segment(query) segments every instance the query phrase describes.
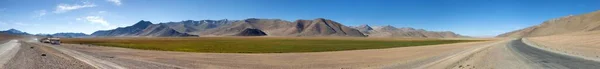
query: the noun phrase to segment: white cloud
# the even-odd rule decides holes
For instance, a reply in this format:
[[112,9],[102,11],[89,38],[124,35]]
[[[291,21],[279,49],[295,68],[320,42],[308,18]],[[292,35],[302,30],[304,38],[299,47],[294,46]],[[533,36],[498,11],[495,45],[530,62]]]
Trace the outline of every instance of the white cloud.
[[13,24],[21,26],[29,26],[31,24],[27,24],[20,22],[16,22]]
[[27,23],[19,22],[15,22],[12,24],[19,26],[40,26],[40,24],[35,24]]
[[[100,24],[104,26],[110,26],[110,25],[106,20],[105,21],[103,17],[97,16],[88,16],[84,18],[85,20],[91,23],[96,24]],[[81,18],[77,18],[76,20],[81,20]]]
[[82,3],[84,4],[75,4],[71,5],[67,4],[60,4],[57,6],[55,11],[53,12],[56,13],[62,13],[67,12],[73,10],[79,9],[92,7],[96,7],[96,5],[91,3],[85,2]]
[[118,6],[120,6],[122,4],[121,1],[122,0],[106,0],[113,3]]
[[40,9],[39,14],[38,16],[42,16],[46,15],[46,10],[41,10]]
[[99,15],[100,14],[106,13],[106,11],[98,11]]
[[34,12],[37,13],[32,17],[41,17],[47,14],[47,11],[45,10],[39,10]]

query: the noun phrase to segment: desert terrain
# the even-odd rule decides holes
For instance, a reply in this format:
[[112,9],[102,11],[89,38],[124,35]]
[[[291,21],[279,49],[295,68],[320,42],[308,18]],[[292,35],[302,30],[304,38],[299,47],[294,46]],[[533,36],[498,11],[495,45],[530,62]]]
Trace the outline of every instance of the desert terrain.
[[596,40],[600,37],[596,35],[600,33],[596,31],[597,32],[581,32],[565,34],[558,35],[548,36],[537,37],[529,38],[530,41],[536,43],[542,47],[542,48],[546,49],[565,54],[568,54],[584,58],[591,60],[598,61],[600,58],[598,52],[600,52],[600,51],[598,51],[600,47],[598,46],[600,45],[598,40]]
[[[246,53],[205,53],[183,52],[167,51],[145,50],[134,49],[113,47],[99,46],[87,44],[70,44],[54,45],[36,42],[23,37],[17,37],[17,39],[3,40],[2,49],[8,49],[1,55],[14,55],[8,59],[3,59],[4,64],[2,68],[10,69],[26,67],[31,68],[81,68],[86,69],[90,68],[109,69],[181,69],[238,69],[242,68],[247,69],[282,68],[301,68],[320,69],[343,68],[411,68],[417,68],[427,64],[438,63],[449,58],[458,58],[452,54],[469,54],[476,50],[480,50],[491,46],[490,43],[498,43],[498,40],[484,39],[485,41],[466,42],[446,44],[406,47],[374,49],[319,52],[289,53]],[[346,40],[362,40],[365,38],[340,38]],[[408,39],[411,40],[432,40],[430,39]],[[316,38],[319,39],[332,39],[330,38]],[[381,40],[379,39],[365,39],[368,40]],[[297,39],[306,39],[304,38],[294,38]]]
[[[499,69],[536,69],[540,68],[549,69],[580,68],[592,68],[600,64],[595,61],[588,61],[588,58],[581,58],[577,55],[585,54],[582,52],[594,52],[591,50],[583,50],[576,47],[571,48],[567,47],[560,47],[548,45],[536,45],[539,44],[549,44],[540,37],[523,39],[513,38],[473,39],[460,39],[467,40],[483,40],[485,41],[466,42],[420,46],[400,47],[376,49],[347,50],[341,51],[287,53],[216,53],[194,52],[161,51],[155,50],[146,50],[95,45],[91,44],[69,44],[53,45],[22,39],[3,40],[2,49],[9,49],[7,54],[2,52],[2,55],[13,55],[12,59],[4,59],[3,68],[10,69],[26,67],[33,68],[87,68],[110,69],[274,69],[289,68],[312,69],[330,69],[334,68],[353,69],[456,69],[476,69],[481,68],[486,69],[490,68]],[[371,38],[276,38],[279,39],[295,39],[299,40],[306,39],[355,40],[382,40],[382,38],[375,39]],[[214,37],[217,38],[274,38],[272,37]],[[566,51],[573,55],[556,54],[554,49],[560,49],[559,52]],[[395,39],[398,40],[433,40],[431,39]],[[191,39],[189,38],[169,38],[172,39]]]

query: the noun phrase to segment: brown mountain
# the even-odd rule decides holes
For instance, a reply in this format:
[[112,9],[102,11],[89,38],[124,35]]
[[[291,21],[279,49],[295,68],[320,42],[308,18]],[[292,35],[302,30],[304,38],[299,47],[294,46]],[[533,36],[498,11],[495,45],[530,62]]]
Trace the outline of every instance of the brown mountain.
[[141,21],[131,26],[118,28],[118,29],[98,31],[90,35],[95,36],[131,36],[136,37],[140,36],[159,37],[171,37],[194,36],[244,36],[248,35],[267,36],[281,36],[304,37],[366,37],[367,34],[370,37],[403,37],[426,38],[443,38],[464,37],[452,32],[443,32],[427,31],[422,29],[404,28],[396,28],[391,26],[371,27],[367,25],[353,28],[345,26],[332,20],[320,18],[309,20],[297,20],[292,22],[278,19],[266,19],[248,18],[250,19],[238,20],[205,20],[197,21],[189,20],[178,22],[172,22],[153,24],[148,21]]
[[298,20],[294,22],[291,22],[278,19],[261,19],[251,18],[249,19],[228,21],[230,20],[211,20],[193,21],[191,20],[179,22],[170,22],[166,23],[154,24],[148,21],[141,21],[132,26],[124,27],[111,30],[98,31],[91,34],[94,36],[168,36],[192,36],[196,35],[201,36],[230,36],[235,35],[249,28],[257,29],[263,31],[269,36],[330,36],[353,37],[365,37],[362,33],[355,29],[347,27],[341,24],[331,20],[320,18],[312,20]]
[[238,36],[266,36],[267,34],[262,31],[258,29],[246,28],[245,30],[235,35]]
[[165,24],[152,24],[151,22],[142,20],[135,24],[131,26],[125,27],[121,27],[116,29],[110,30],[97,31],[90,35],[95,36],[105,37],[108,36],[119,36],[117,37],[124,36],[149,36],[168,37],[172,37],[191,36],[197,36],[185,33],[179,32]]
[[394,37],[413,38],[455,38],[464,37],[466,37],[449,31],[440,31],[442,32],[434,31],[428,31],[421,29],[417,29],[406,27],[401,28],[397,28],[392,26],[377,26],[373,27],[366,25],[360,25],[362,26],[354,27],[355,28],[359,30],[366,35],[367,35],[370,37]]
[[571,15],[559,18],[546,21],[539,25],[526,28],[514,31],[499,35],[496,37],[528,37],[545,36],[552,35],[565,34],[577,32],[583,32],[596,31],[600,30],[600,11],[596,11],[589,13],[575,16]]
[[361,37],[365,36],[357,30],[343,25],[334,21],[326,19],[320,18],[312,20],[297,20],[293,22],[286,21],[278,19],[261,19],[252,18],[234,22],[231,26],[225,26],[215,29],[209,30],[205,32],[200,32],[201,35],[212,35],[216,36],[223,35],[232,35],[236,33],[240,32],[247,28],[254,28],[259,29],[263,31],[270,36],[338,36]]

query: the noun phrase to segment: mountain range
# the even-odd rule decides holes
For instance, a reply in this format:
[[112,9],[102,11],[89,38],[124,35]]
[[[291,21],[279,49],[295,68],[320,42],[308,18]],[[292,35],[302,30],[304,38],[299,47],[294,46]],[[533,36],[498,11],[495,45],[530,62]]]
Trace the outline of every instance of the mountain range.
[[596,11],[590,13],[578,15],[575,16],[571,15],[554,19],[553,19],[546,21],[539,25],[533,26],[518,30],[502,34],[497,36],[498,37],[529,37],[546,36],[553,35],[566,34],[578,32],[582,32],[599,31],[600,29],[600,11]]
[[169,25],[165,24],[153,24],[149,21],[143,21],[143,20],[131,26],[126,27],[122,27],[115,29],[111,30],[107,30],[97,31],[91,34],[92,36],[105,37],[124,36],[158,36],[162,37],[169,36],[194,36],[196,35],[191,35],[186,33],[175,30],[176,27],[170,27]]
[[448,31],[427,31],[423,29],[416,29],[408,27],[397,28],[389,25],[385,26],[376,26],[372,27],[368,25],[361,25],[353,28],[360,30],[358,31],[360,31],[364,34],[370,37],[400,37],[415,38],[413,37],[420,38],[455,38],[466,37],[468,36],[464,36]]
[[248,18],[250,19],[238,20],[229,20],[225,19],[221,20],[201,20],[199,21],[189,20],[178,22],[171,22],[154,24],[151,22],[142,20],[131,26],[117,28],[117,29],[97,31],[90,35],[101,37],[121,37],[125,36],[140,37],[176,37],[199,36],[240,36],[240,34],[249,34],[265,36],[281,36],[304,37],[355,37],[403,37],[426,38],[447,38],[464,37],[449,31],[440,32],[428,31],[422,29],[404,28],[397,28],[389,26],[376,27],[372,28],[366,25],[357,27],[349,27],[332,20],[321,18],[310,20],[297,20],[292,22],[279,19],[268,19]]
[[10,34],[17,35],[31,35],[29,33],[20,31],[21,30],[12,29],[8,29],[10,30],[0,31],[0,33]]
[[[54,37],[69,38],[78,38],[87,37],[91,37],[91,36],[84,33],[57,33],[53,34],[36,34],[33,36],[39,36],[50,37]],[[23,32],[19,30],[15,29],[8,29],[10,30],[0,31],[0,33],[4,34],[19,35],[33,35],[26,32]]]
[[68,38],[82,38],[91,37],[90,35],[83,33],[63,33],[65,32],[61,33],[49,34],[36,34],[36,36],[40,36],[53,37]]

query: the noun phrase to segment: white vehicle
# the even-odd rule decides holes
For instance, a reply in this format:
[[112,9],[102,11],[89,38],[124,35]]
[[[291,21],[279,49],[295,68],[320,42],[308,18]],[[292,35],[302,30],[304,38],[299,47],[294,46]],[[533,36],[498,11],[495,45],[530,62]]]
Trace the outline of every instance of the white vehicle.
[[39,40],[40,42],[44,43],[48,43],[53,44],[60,45],[61,41],[60,42],[60,38],[43,38]]

